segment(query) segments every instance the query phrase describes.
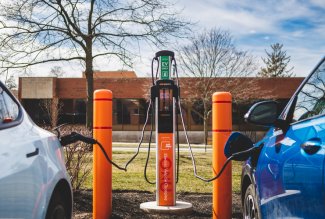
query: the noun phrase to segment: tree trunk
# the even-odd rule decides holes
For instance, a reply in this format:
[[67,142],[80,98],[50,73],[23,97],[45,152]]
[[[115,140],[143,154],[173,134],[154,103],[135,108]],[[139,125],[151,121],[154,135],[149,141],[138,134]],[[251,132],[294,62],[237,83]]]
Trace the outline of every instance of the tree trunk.
[[207,120],[206,116],[204,116],[204,140],[205,148],[205,152],[207,152],[208,137],[207,121]]
[[87,77],[87,97],[86,114],[86,126],[88,129],[92,129],[93,121],[93,89],[94,91],[93,84],[93,76],[91,71],[91,75]]
[[203,126],[204,124],[204,140],[205,148],[205,152],[207,151],[208,137],[208,129],[207,124],[208,126],[207,122],[208,124],[208,114],[207,105],[204,101],[203,105],[204,107],[203,124],[204,122]]
[[53,97],[52,101],[51,102],[51,109],[50,111],[51,115],[50,119],[51,117],[51,126],[52,128],[56,127],[58,122],[59,108],[59,101],[58,97]]
[[93,121],[93,94],[94,90],[93,79],[93,66],[92,47],[92,41],[90,40],[85,44],[87,45],[86,60],[85,59],[86,64],[86,68],[85,73],[87,81],[87,96],[86,115],[86,126],[88,129],[92,129]]

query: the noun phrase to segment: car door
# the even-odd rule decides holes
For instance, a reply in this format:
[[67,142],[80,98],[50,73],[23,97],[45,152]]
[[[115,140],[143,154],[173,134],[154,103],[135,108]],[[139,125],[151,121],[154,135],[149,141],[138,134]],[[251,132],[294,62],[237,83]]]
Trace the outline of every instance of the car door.
[[30,124],[24,121],[24,113],[22,109],[15,99],[4,86],[0,82],[0,218],[35,218],[39,217],[36,213],[36,209],[39,204],[39,195],[41,186],[43,179],[40,159],[39,158],[39,154],[41,142],[37,140],[37,136],[33,135],[31,131],[32,127]]
[[259,173],[259,191],[261,203],[261,211],[264,216],[268,218],[290,217],[301,218],[325,218],[325,212],[322,208],[325,206],[324,185],[324,165],[325,143],[325,63],[323,62],[318,67],[299,89],[293,97],[282,115],[290,124],[287,130],[283,130],[276,128],[271,129],[265,142],[264,153],[260,162],[260,166],[257,170]]

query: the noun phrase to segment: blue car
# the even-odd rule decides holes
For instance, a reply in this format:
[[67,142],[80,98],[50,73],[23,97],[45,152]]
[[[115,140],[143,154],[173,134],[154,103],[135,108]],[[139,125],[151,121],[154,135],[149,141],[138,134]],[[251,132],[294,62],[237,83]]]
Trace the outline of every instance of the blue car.
[[[277,103],[273,101],[264,101],[253,105],[245,116],[246,121],[253,124],[271,127],[261,141],[255,143],[252,147],[256,148],[245,163],[242,173],[241,194],[244,218],[325,218],[325,167],[325,75],[325,57],[303,82],[294,94],[282,112],[277,112]],[[234,152],[239,152],[237,148]]]
[[49,219],[66,219],[71,218],[72,212],[72,191],[69,177],[66,170],[63,151],[59,141],[56,136],[40,128],[33,123],[21,105],[5,86],[0,82],[0,218]]

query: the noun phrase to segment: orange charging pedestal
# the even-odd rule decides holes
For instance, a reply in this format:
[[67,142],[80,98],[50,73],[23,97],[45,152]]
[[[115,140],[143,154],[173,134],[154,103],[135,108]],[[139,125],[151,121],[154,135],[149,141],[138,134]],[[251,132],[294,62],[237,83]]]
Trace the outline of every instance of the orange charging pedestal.
[[[112,165],[108,163],[99,147],[94,145],[93,148],[93,219],[105,219],[110,217],[112,213]],[[109,90],[96,90],[94,93],[94,104],[93,135],[94,139],[101,143],[110,159],[112,159],[112,92]]]
[[[212,103],[212,127],[213,167],[213,176],[220,172],[222,165],[226,162],[226,158],[224,154],[224,146],[227,140],[231,133],[232,129],[232,98],[230,93],[226,92],[217,92],[213,94]],[[230,162],[219,179],[213,181],[213,219],[227,219],[232,218],[232,179],[231,164]]]
[[159,61],[160,73],[159,79],[151,89],[151,98],[154,102],[155,110],[156,138],[156,202],[141,203],[140,208],[149,213],[159,213],[186,214],[192,212],[192,205],[189,203],[176,201],[176,188],[175,157],[175,124],[176,126],[175,115],[176,107],[175,105],[179,90],[170,76],[171,68],[171,62],[174,57],[174,53],[170,51],[161,51],[156,53],[156,57]]

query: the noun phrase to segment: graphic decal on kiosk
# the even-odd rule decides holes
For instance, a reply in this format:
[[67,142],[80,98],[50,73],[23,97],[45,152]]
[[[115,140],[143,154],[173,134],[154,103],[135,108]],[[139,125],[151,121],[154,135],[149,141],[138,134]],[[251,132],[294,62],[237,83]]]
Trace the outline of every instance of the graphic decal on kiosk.
[[173,139],[173,133],[159,133],[158,140],[159,149],[158,158],[159,166],[158,177],[159,181],[158,185],[159,193],[159,205],[164,206],[171,206],[175,204],[175,200],[174,193],[175,189],[174,172],[174,154],[172,145],[174,144]]

